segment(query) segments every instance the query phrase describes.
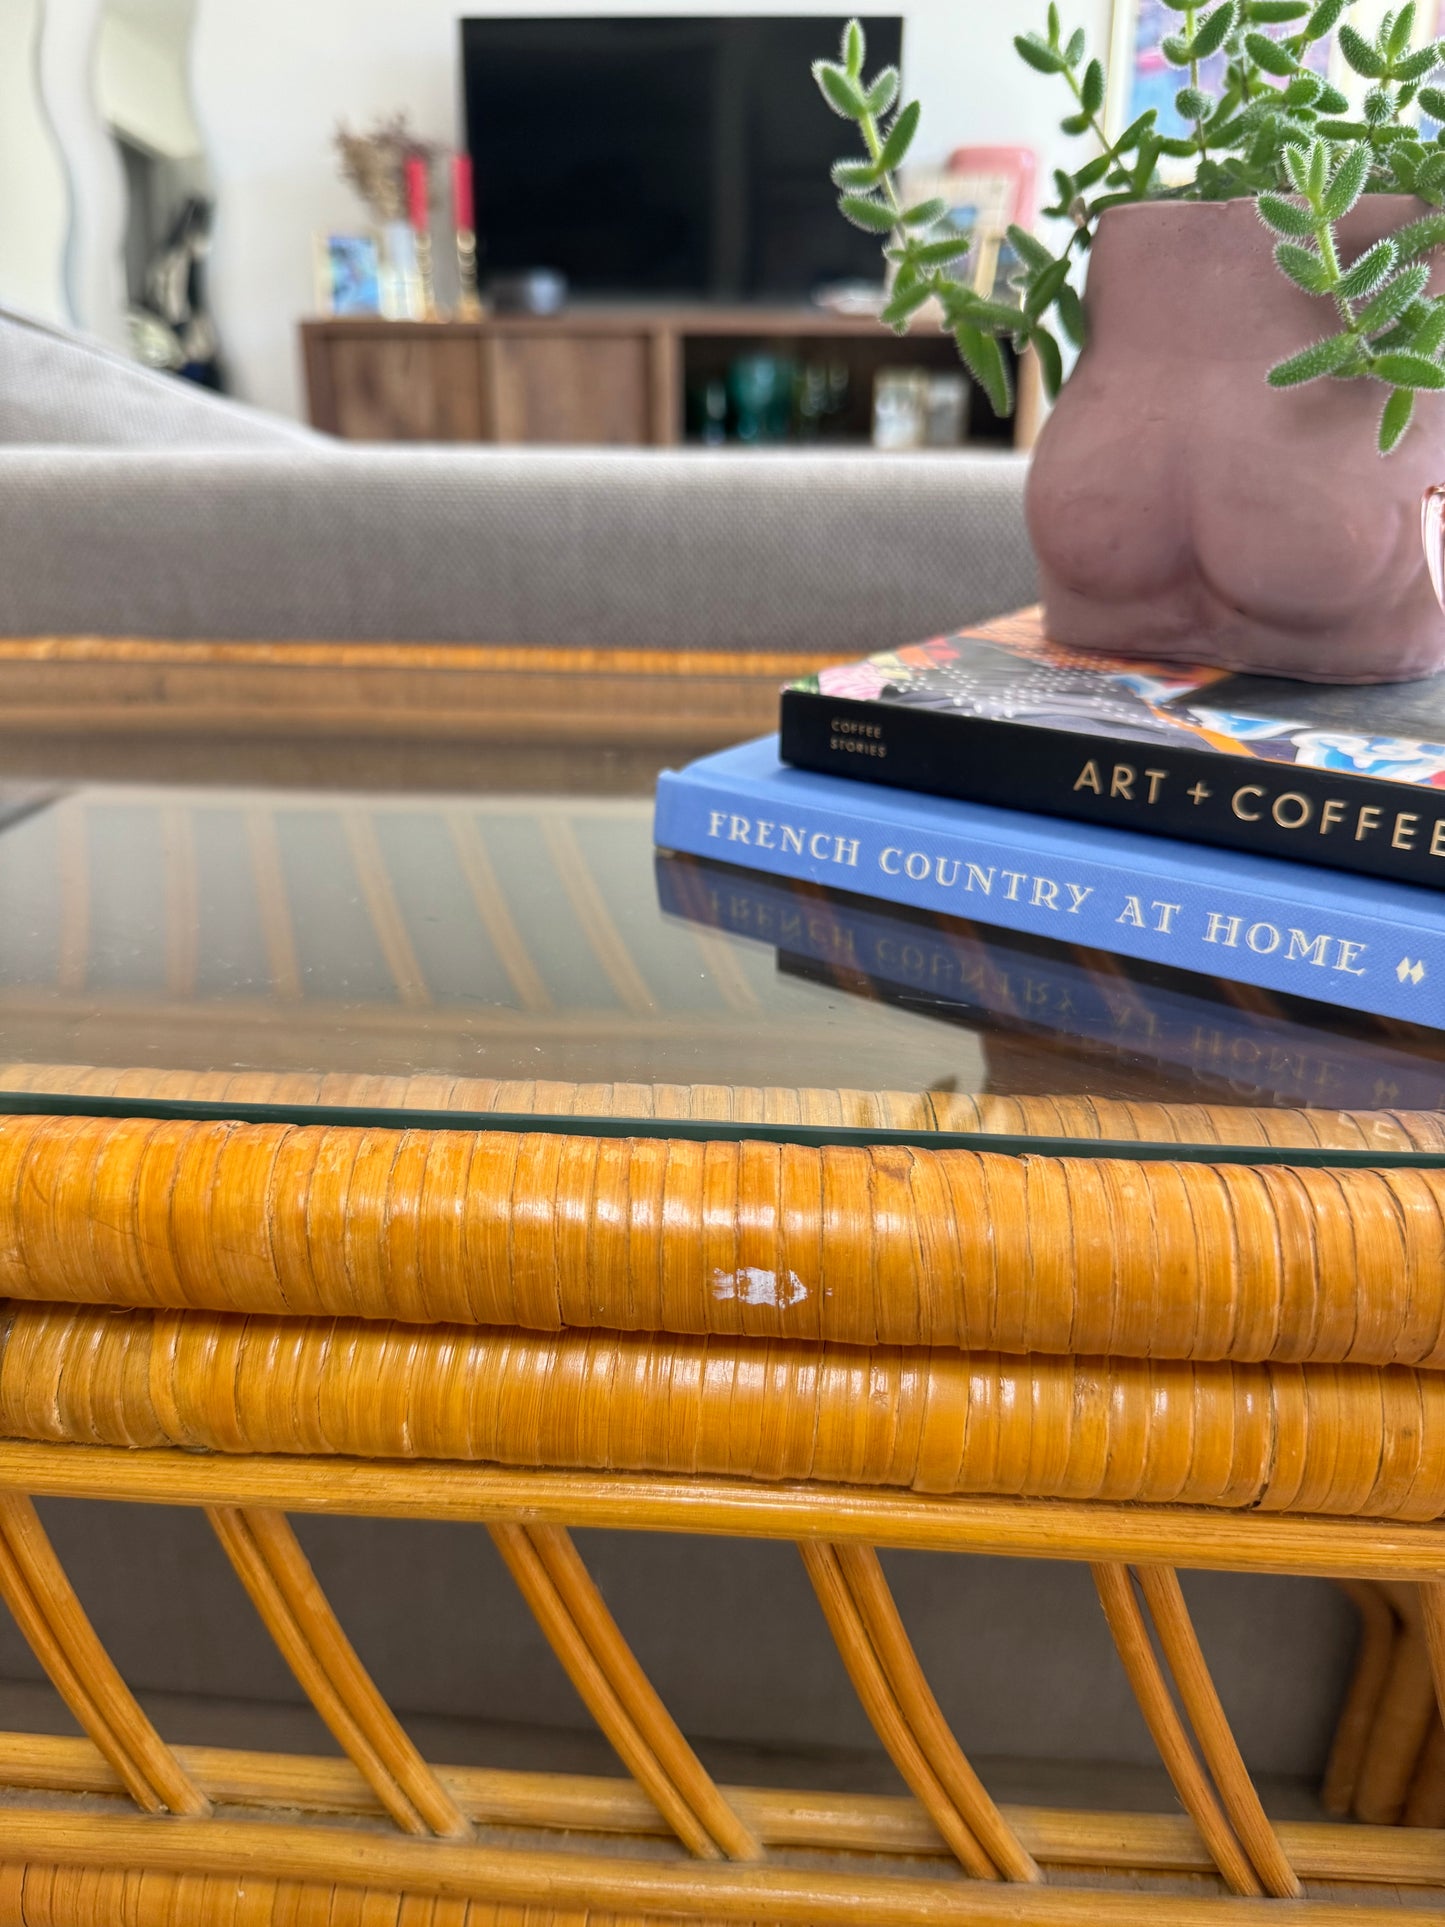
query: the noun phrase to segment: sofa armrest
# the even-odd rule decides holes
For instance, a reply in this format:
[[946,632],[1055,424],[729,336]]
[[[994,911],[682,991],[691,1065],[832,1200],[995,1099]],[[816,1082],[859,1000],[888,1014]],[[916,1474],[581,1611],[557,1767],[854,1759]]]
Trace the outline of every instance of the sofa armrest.
[[1035,574],[1022,519],[1023,457],[958,453],[880,459],[866,454],[394,449],[114,451],[50,447],[0,451],[0,633],[121,635],[206,640],[333,639],[835,652],[841,658],[899,645],[1033,600]]

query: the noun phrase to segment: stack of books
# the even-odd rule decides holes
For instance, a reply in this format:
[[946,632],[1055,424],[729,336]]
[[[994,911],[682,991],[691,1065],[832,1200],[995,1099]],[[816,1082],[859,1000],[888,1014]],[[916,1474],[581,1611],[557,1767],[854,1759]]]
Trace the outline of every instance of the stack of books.
[[1424,1026],[1445,1026],[1445,676],[1407,684],[1341,687],[1083,654],[1051,646],[1034,611],[824,672],[783,690],[780,734],[702,759],[659,780],[654,834],[659,847],[868,898]]

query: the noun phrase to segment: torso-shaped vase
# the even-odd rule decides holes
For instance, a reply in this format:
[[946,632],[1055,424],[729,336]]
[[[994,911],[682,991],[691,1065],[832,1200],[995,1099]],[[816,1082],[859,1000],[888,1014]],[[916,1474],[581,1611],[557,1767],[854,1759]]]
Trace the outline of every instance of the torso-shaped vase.
[[[1445,620],[1430,587],[1420,539],[1421,494],[1445,478],[1445,393],[1420,394],[1406,440],[1387,458],[1377,453],[1377,420],[1389,390],[1377,381],[1326,379],[1292,389],[1271,389],[1264,378],[1271,365],[1335,330],[1333,306],[1289,283],[1272,259],[1274,242],[1251,201],[1126,205],[1104,213],[1091,251],[1087,289],[1089,340],[1040,437],[1029,481],[1027,518],[1040,565],[1047,633],[1060,644],[1316,680],[1367,682],[1421,677],[1445,665]],[[1409,197],[1368,195],[1340,226],[1342,261],[1427,210]]]

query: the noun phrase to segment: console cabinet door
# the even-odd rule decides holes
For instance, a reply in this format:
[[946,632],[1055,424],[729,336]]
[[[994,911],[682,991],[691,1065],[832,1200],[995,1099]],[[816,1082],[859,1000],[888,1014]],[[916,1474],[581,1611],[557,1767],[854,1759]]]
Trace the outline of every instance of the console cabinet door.
[[389,442],[474,442],[489,439],[479,348],[477,337],[411,330],[395,333],[333,334],[325,339],[323,368],[314,349],[308,355],[313,423],[347,439]]
[[596,445],[641,445],[669,438],[658,420],[653,339],[645,333],[568,333],[565,321],[539,325],[536,331],[497,331],[486,342],[492,405],[492,436],[497,442]]

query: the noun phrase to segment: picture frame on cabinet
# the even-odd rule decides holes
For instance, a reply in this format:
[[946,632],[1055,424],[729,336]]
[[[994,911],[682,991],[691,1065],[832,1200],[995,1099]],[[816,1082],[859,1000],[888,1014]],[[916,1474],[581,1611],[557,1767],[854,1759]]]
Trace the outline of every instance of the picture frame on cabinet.
[[380,247],[375,234],[346,234],[328,232],[316,236],[316,278],[318,311],[329,316],[376,315],[382,312]]

